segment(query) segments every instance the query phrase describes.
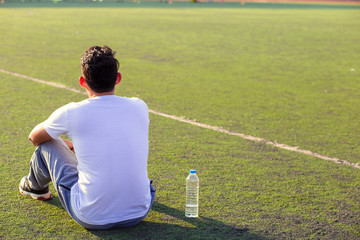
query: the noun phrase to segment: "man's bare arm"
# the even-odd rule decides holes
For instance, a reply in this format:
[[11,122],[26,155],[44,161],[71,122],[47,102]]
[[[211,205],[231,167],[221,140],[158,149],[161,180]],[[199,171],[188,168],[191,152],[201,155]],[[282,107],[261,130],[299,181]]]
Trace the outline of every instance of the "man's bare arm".
[[47,133],[45,129],[42,125],[43,124],[39,124],[33,129],[29,136],[29,140],[33,143],[34,146],[37,146],[42,143],[51,139],[52,139],[50,135]]

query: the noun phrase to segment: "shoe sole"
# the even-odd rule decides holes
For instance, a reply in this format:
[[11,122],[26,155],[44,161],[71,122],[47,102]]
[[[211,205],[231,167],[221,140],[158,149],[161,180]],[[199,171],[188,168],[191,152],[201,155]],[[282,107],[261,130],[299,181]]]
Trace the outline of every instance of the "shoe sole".
[[34,199],[42,201],[44,201],[52,199],[52,195],[51,192],[49,192],[45,194],[38,194],[32,193],[25,191],[19,186],[19,191],[21,195],[30,196]]

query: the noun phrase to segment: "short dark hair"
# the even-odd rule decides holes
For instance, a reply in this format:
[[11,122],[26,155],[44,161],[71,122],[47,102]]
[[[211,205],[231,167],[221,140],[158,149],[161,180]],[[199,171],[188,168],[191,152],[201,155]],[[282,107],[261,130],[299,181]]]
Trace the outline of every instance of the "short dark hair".
[[110,91],[114,89],[116,81],[119,64],[118,60],[114,57],[116,52],[111,50],[107,45],[102,47],[98,46],[92,46],[82,55],[81,60],[82,73],[85,80],[90,88],[94,91],[98,93]]

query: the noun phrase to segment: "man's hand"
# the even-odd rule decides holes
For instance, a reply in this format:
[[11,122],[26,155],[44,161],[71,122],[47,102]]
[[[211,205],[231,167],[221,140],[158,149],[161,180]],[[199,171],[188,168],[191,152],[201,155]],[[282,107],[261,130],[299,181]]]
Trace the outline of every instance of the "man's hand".
[[63,139],[62,139],[69,148],[71,151],[75,153],[74,146],[73,148],[73,143],[70,141]]

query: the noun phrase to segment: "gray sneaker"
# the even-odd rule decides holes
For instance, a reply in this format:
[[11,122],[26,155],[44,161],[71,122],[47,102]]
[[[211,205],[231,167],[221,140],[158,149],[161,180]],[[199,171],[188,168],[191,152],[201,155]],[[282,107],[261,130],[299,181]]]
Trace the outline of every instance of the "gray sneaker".
[[42,190],[35,190],[30,188],[28,181],[27,176],[24,176],[21,180],[20,182],[19,189],[21,195],[26,195],[30,196],[34,199],[39,200],[50,200],[52,197],[51,192],[50,192],[48,187]]

